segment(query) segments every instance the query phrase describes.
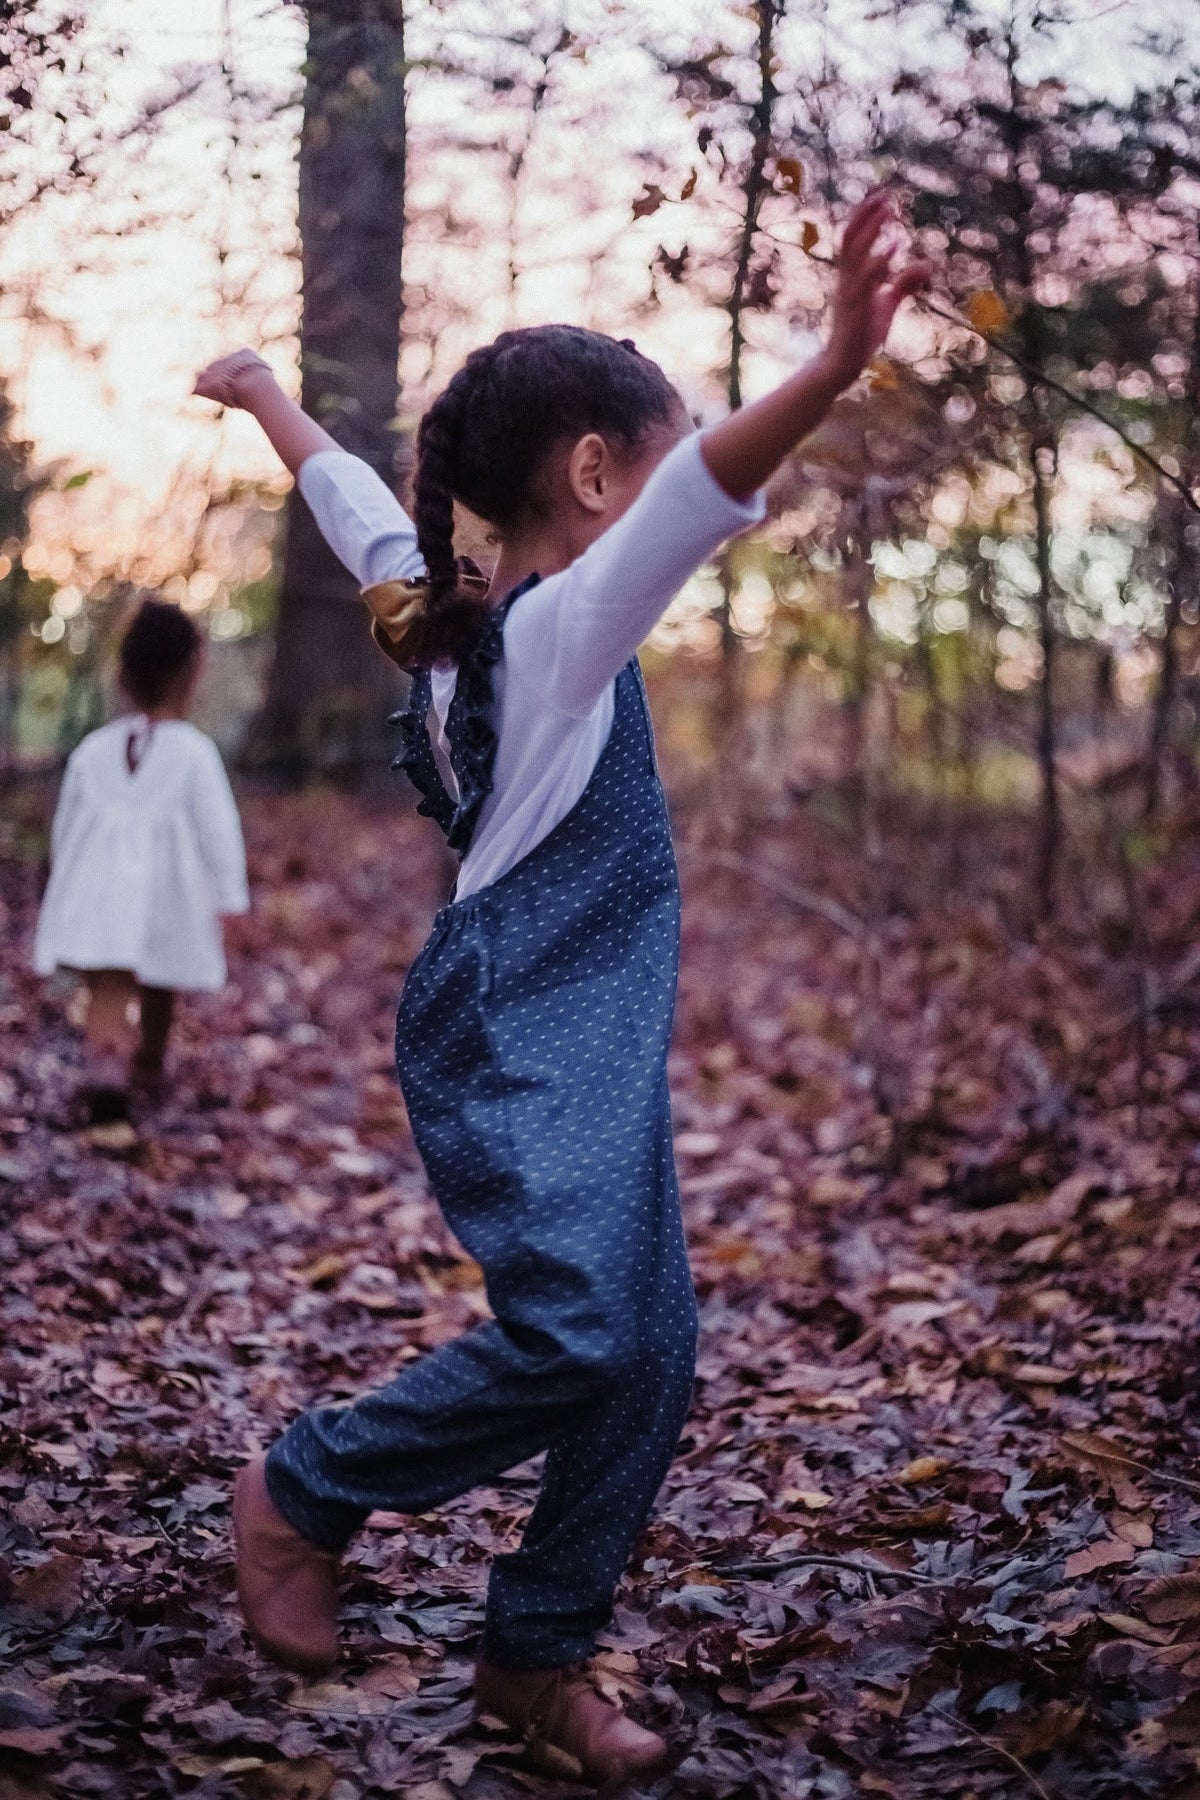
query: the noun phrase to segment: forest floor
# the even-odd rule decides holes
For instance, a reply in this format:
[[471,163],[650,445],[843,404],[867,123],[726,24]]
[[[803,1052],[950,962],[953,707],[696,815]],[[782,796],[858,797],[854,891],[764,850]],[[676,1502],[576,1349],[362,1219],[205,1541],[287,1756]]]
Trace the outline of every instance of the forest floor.
[[[713,851],[683,819],[686,947],[672,1075],[680,1171],[703,1327],[695,1405],[657,1514],[637,1554],[597,1667],[603,1684],[671,1736],[677,1766],[646,1794],[737,1798],[1200,1795],[1200,1130],[1200,1010],[1188,960],[1200,921],[1200,844],[1194,835],[1145,889],[1155,937],[1137,972],[1095,893],[1072,889],[1052,935],[1019,926],[1025,841],[972,834],[955,873],[896,823],[895,864],[871,872],[800,809]],[[462,1800],[579,1795],[573,1783],[534,1772],[500,1729],[472,1725],[469,1681],[489,1559],[515,1541],[536,1484],[529,1468],[415,1520],[379,1515],[347,1560],[343,1664],[328,1681],[296,1681],[249,1651],[232,1601],[229,1478],[303,1404],[353,1395],[485,1313],[478,1271],[449,1240],[426,1194],[392,1069],[393,1005],[445,879],[425,829],[398,807],[324,794],[245,798],[255,900],[224,994],[184,1006],[171,1098],[130,1124],[87,1129],[70,1100],[78,1053],[70,989],[26,972],[39,871],[13,838],[0,869],[6,908],[0,1005],[0,1800],[47,1796]]]

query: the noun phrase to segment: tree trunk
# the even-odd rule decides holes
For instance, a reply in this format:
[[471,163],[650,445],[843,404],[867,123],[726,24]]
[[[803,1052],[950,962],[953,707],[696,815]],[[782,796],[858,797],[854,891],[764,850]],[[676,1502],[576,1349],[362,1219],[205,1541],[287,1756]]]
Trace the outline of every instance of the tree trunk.
[[1019,323],[1024,360],[1035,373],[1029,396],[1029,454],[1035,522],[1035,557],[1039,584],[1036,602],[1042,663],[1036,737],[1040,784],[1036,879],[1038,911],[1046,919],[1055,911],[1062,822],[1058,777],[1054,682],[1057,640],[1052,611],[1054,580],[1051,565],[1050,497],[1057,470],[1057,439],[1045,409],[1045,396],[1036,379],[1045,365],[1046,347],[1042,315],[1036,302],[1034,259],[1029,237],[1036,208],[1036,191],[1025,170],[1026,146],[1034,131],[1017,71],[1019,51],[1014,26],[1010,21],[1006,44],[1008,105],[1000,120],[1010,162],[1006,179],[1013,274],[1022,301]]
[[[784,9],[781,0],[753,0],[758,29],[756,55],[759,90],[748,120],[752,134],[752,146],[742,186],[742,213],[733,272],[725,308],[729,321],[729,358],[726,387],[727,404],[733,413],[743,405],[742,365],[745,345],[744,318],[747,309],[762,202],[768,190],[766,167],[772,147],[772,131],[777,92],[774,79],[775,29]],[[739,641],[734,628],[732,605],[734,590],[732,572],[726,556],[719,563],[722,596],[718,614],[722,665],[716,691],[717,709],[712,735],[722,759],[730,753],[732,736],[741,724]]]
[[[1194,530],[1192,516],[1176,494],[1163,493],[1159,504],[1168,509],[1170,521],[1170,577],[1165,615],[1158,687],[1155,699],[1148,750],[1144,812],[1147,819],[1155,818],[1161,805],[1164,767],[1170,745],[1179,685],[1179,659],[1178,638],[1184,600],[1196,594]],[[1189,487],[1195,487],[1200,465],[1200,298],[1193,304],[1191,337],[1184,400],[1186,425],[1181,475]],[[1193,290],[1200,276],[1200,224],[1196,226],[1193,250]]]
[[1050,918],[1055,908],[1061,836],[1061,808],[1058,780],[1054,682],[1057,641],[1051,607],[1053,580],[1050,563],[1049,489],[1055,464],[1054,444],[1041,432],[1035,432],[1031,455],[1036,536],[1036,559],[1039,581],[1037,606],[1042,665],[1038,694],[1037,757],[1040,773],[1040,796],[1037,865],[1038,908],[1043,918]]
[[[301,405],[347,448],[391,483],[395,450],[405,189],[405,59],[403,0],[366,0],[354,5],[309,4],[307,68],[299,172],[299,224],[302,256]],[[372,643],[354,579],[327,548],[297,488],[288,502],[284,563],[273,663],[251,751],[253,761],[304,776],[319,771],[353,774],[385,754],[384,720],[397,692],[397,675]]]
[[1188,560],[1190,549],[1188,538],[1189,514],[1174,494],[1163,496],[1162,504],[1169,509],[1172,525],[1171,562],[1164,619],[1158,683],[1153,706],[1146,762],[1146,779],[1143,803],[1144,817],[1149,821],[1157,817],[1162,802],[1164,772],[1179,688],[1179,664],[1178,637],[1185,586],[1189,585]]
[[767,190],[766,164],[771,151],[775,104],[777,92],[774,80],[775,28],[782,11],[779,0],[757,0],[754,8],[758,26],[756,58],[760,91],[751,112],[752,147],[743,185],[743,211],[735,263],[726,308],[730,322],[730,354],[727,395],[731,412],[742,406],[742,360],[745,343],[744,319],[762,203]]

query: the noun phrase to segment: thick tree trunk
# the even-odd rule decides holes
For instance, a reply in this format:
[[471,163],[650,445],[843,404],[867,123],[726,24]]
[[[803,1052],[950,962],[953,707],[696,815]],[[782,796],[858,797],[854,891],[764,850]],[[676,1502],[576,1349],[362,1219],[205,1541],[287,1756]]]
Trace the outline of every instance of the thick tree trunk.
[[[344,445],[391,482],[396,441],[405,171],[405,61],[403,0],[366,0],[353,4],[309,4],[308,57],[298,182],[303,291],[301,334],[302,405]],[[384,720],[397,691],[397,674],[372,645],[355,581],[329,551],[297,490],[287,505],[285,556],[274,657],[252,751],[254,761],[303,774],[325,771],[353,774],[385,753]]]

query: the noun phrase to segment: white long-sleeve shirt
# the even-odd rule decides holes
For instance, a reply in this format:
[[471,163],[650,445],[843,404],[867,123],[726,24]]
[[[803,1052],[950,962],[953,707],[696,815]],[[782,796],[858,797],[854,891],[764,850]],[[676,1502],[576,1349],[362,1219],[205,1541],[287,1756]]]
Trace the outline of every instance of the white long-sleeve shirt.
[[[144,718],[123,717],[86,736],[69,758],[52,827],[50,879],[39,916],[35,946],[35,968],[44,975],[60,966],[82,970],[129,969],[146,985],[177,989],[216,990],[226,978],[220,915],[246,912],[248,905],[245,853],[236,805],[216,745],[189,722],[163,719],[149,729]],[[126,749],[133,734],[140,753],[132,770]]]
[[[686,581],[727,538],[761,519],[765,508],[761,495],[744,504],[729,497],[709,472],[700,453],[698,434],[691,434],[666,455],[630,508],[568,568],[541,581],[510,609],[504,627],[504,653],[492,674],[497,747],[492,792],[485,802],[456,885],[460,899],[496,881],[541,842],[570,811],[586,788],[612,727],[615,678]],[[306,459],[299,472],[299,487],[328,543],[363,587],[419,577],[424,571],[413,524],[388,488],[366,464],[347,453],[330,451]],[[446,752],[445,725],[458,674],[453,665],[437,665],[431,673],[437,748]]]

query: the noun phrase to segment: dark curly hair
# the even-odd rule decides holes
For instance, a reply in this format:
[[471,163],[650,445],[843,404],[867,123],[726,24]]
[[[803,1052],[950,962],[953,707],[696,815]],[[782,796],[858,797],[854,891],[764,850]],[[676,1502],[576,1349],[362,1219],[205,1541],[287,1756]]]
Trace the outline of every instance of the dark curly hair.
[[492,344],[474,351],[423,417],[418,434],[414,502],[415,524],[430,583],[426,612],[412,638],[410,666],[426,666],[441,659],[460,660],[479,635],[489,603],[462,591],[453,541],[455,500],[503,534],[537,517],[539,479],[553,450],[593,430],[627,453],[636,453],[656,425],[665,425],[682,410],[681,398],[658,365],[638,352],[633,343],[570,325],[553,324],[503,332]]
[[202,637],[194,622],[176,605],[148,598],[141,602],[123,637],[119,653],[119,675],[122,688],[135,705],[149,712],[161,704],[175,686],[190,673],[201,651]]

